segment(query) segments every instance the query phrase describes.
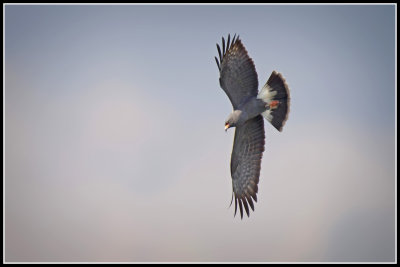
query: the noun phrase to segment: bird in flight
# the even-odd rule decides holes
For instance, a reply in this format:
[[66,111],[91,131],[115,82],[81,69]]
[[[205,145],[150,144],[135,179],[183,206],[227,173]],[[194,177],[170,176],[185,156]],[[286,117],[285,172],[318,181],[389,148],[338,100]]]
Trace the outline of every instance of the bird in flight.
[[225,122],[225,132],[228,128],[236,127],[232,152],[231,157],[231,174],[233,190],[231,204],[234,196],[235,200],[235,217],[238,205],[239,207],[241,218],[243,218],[243,207],[249,218],[249,206],[254,212],[254,205],[253,200],[257,202],[258,183],[260,174],[262,154],[264,151],[265,140],[264,123],[263,117],[268,121],[279,131],[281,131],[288,117],[290,102],[289,88],[284,78],[280,73],[273,71],[265,85],[258,92],[258,77],[253,61],[249,56],[239,37],[235,35],[232,40],[228,34],[227,43],[222,36],[222,50],[217,43],[217,47],[219,58],[215,57],[220,76],[219,80],[220,86],[226,93],[233,107],[232,111]]

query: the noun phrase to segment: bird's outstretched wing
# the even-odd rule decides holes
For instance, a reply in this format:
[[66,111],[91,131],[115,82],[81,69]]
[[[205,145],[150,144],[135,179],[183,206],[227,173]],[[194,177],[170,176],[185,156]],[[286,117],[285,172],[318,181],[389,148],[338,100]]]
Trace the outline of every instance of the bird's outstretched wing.
[[248,217],[249,215],[249,205],[254,212],[254,206],[252,198],[257,201],[256,195],[258,191],[258,186],[261,164],[262,154],[264,150],[265,140],[264,123],[263,116],[259,115],[247,121],[243,125],[236,127],[234,141],[233,149],[231,157],[231,172],[233,187],[233,192],[235,199],[235,214],[236,216],[237,206],[239,203],[241,218],[243,218],[243,205]]
[[230,36],[229,34],[226,45],[223,36],[222,39],[222,52],[219,45],[217,43],[217,47],[219,55],[219,60],[215,57],[220,73],[220,77],[219,79],[221,88],[223,89],[228,96],[235,110],[237,108],[243,99],[249,96],[257,96],[258,90],[258,78],[253,61],[249,56],[239,37],[235,35],[230,44]]

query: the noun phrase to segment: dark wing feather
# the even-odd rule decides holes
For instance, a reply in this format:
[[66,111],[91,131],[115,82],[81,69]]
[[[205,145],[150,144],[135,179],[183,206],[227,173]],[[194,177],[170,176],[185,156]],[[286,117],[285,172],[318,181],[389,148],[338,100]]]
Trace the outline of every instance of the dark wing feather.
[[244,98],[250,96],[257,96],[258,90],[258,78],[253,61],[249,56],[239,37],[234,37],[231,44],[229,43],[230,35],[228,35],[228,42],[226,48],[224,38],[222,38],[222,56],[221,53],[221,49],[217,43],[217,47],[220,60],[217,64],[220,71],[220,86],[228,96],[235,110]]
[[258,192],[258,185],[261,166],[262,153],[264,152],[265,139],[264,124],[263,116],[259,115],[244,123],[243,125],[236,127],[234,141],[233,149],[231,157],[231,173],[233,186],[233,190],[235,197],[235,215],[236,213],[236,203],[239,202],[239,206],[241,217],[243,216],[242,203],[247,214],[249,217],[249,212],[248,203],[253,211],[254,207],[251,197],[256,201],[257,201],[256,193]]

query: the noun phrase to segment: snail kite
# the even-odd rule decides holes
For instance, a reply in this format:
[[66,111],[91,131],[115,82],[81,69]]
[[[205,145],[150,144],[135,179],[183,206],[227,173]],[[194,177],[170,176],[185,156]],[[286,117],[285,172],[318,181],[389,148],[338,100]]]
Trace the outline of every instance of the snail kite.
[[227,42],[222,36],[222,48],[217,44],[219,59],[215,57],[220,76],[219,80],[220,86],[226,93],[233,107],[233,111],[229,116],[225,123],[225,130],[231,127],[236,127],[232,152],[231,157],[231,174],[233,190],[231,205],[234,197],[235,199],[235,216],[238,205],[239,207],[241,218],[243,218],[243,207],[249,217],[249,206],[254,212],[254,204],[252,200],[257,201],[258,184],[260,174],[262,154],[264,151],[265,140],[264,123],[263,117],[268,121],[279,131],[281,131],[288,117],[290,102],[289,88],[284,78],[280,73],[273,71],[265,85],[264,85],[258,93],[258,78],[253,60],[249,56],[239,37],[235,35],[232,40],[228,34]]

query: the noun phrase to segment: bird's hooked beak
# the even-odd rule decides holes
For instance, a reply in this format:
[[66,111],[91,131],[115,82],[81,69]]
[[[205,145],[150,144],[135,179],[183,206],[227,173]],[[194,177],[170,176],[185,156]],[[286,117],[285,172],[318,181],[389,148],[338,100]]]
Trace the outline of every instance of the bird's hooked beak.
[[226,132],[229,127],[230,127],[229,123],[225,123],[225,130]]

